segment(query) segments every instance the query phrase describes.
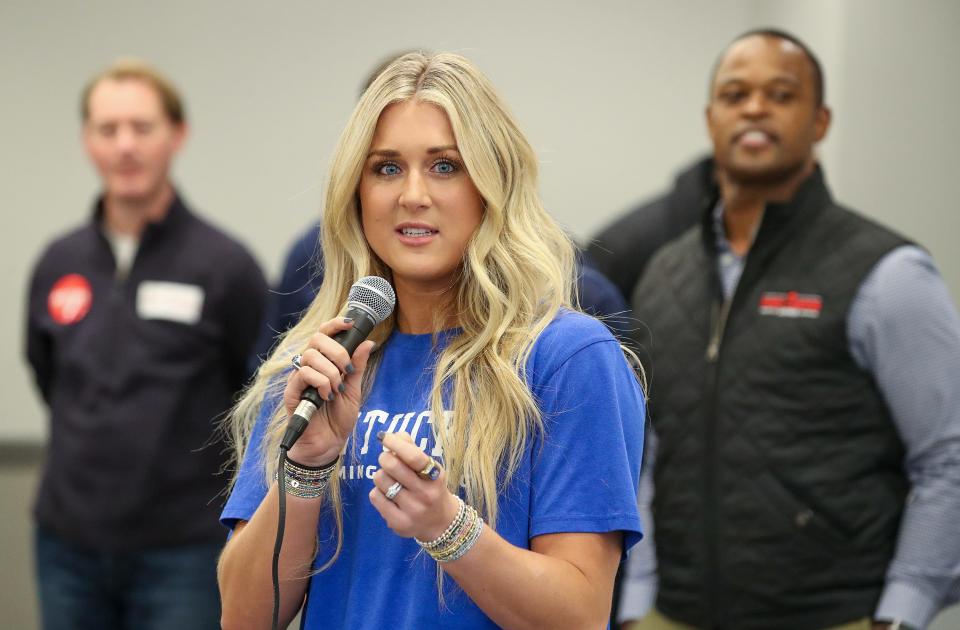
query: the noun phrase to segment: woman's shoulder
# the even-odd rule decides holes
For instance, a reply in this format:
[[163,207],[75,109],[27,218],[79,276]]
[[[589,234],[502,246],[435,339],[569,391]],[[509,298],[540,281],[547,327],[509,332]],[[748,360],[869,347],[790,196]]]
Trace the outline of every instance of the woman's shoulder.
[[602,341],[607,341],[617,343],[615,338],[606,325],[595,318],[582,312],[562,307],[557,313],[538,338],[537,344],[562,342],[567,343],[574,341],[582,346]]
[[561,309],[536,339],[531,356],[533,367],[539,371],[561,364],[574,355],[584,351],[621,352],[618,341],[604,324],[587,314],[569,309]]

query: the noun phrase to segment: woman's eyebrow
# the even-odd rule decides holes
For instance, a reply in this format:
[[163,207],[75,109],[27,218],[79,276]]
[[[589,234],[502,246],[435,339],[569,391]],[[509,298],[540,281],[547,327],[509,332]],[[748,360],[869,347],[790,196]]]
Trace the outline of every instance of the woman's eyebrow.
[[[381,149],[373,149],[368,153],[368,157],[377,156],[391,158],[396,158],[401,156],[401,152],[394,149],[383,148]],[[452,150],[458,152],[458,148],[456,144],[450,144],[427,148],[426,152],[429,154],[434,154]]]

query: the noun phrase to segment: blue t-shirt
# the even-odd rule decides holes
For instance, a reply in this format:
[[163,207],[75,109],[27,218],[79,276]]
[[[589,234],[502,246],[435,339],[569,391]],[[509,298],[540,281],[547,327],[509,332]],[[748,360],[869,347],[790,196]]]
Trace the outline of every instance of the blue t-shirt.
[[[530,441],[517,471],[498,499],[497,533],[517,547],[529,548],[531,537],[550,533],[623,531],[625,551],[642,537],[637,495],[645,413],[642,392],[617,342],[603,324],[578,313],[563,312],[541,334],[528,361],[528,382],[544,416],[545,431]],[[431,335],[408,335],[395,332],[384,345],[378,373],[346,450],[341,486],[344,505],[342,551],[333,566],[311,577],[304,619],[306,628],[493,628],[497,627],[448,576],[444,578],[445,601],[442,606],[437,593],[436,564],[413,540],[399,537],[390,530],[367,498],[382,447],[375,437],[378,431],[410,433],[419,446],[439,460],[444,459],[434,440],[428,396],[438,349]],[[249,520],[266,494],[261,448],[250,448],[220,520],[230,528],[239,520]],[[317,567],[330,559],[336,538],[332,516],[326,503],[320,517]],[[265,403],[250,443],[258,446],[263,439],[265,422],[274,403]]]

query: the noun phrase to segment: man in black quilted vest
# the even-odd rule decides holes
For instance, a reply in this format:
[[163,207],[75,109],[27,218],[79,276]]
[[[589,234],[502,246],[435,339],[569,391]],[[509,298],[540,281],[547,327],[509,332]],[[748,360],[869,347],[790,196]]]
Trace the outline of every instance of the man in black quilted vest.
[[790,34],[765,29],[739,36],[720,56],[712,77],[706,116],[713,147],[715,190],[707,190],[699,211],[700,222],[657,252],[634,291],[631,303],[641,331],[637,339],[648,370],[654,448],[648,451],[642,505],[652,508],[654,531],[633,553],[621,597],[621,617],[644,629],[783,630],[923,627],[960,593],[960,317],[929,255],[906,239],[833,201],[813,151],[830,126],[820,65],[808,48]]

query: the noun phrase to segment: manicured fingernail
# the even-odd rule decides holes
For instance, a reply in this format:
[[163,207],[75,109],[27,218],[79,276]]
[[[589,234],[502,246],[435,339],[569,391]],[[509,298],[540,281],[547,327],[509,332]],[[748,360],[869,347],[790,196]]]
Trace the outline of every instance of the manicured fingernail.
[[345,371],[349,374],[353,374],[355,373],[355,369],[351,362],[346,365]]
[[345,392],[346,387],[345,386],[342,382],[338,385],[338,389],[341,393]]
[[327,400],[329,402],[330,402],[334,401],[335,397],[334,393],[332,392],[328,395]]
[[344,317],[343,320],[344,323],[351,323],[355,320],[353,318],[349,317]]
[[376,434],[376,437],[381,443],[384,439],[386,434],[382,431],[381,431]]

